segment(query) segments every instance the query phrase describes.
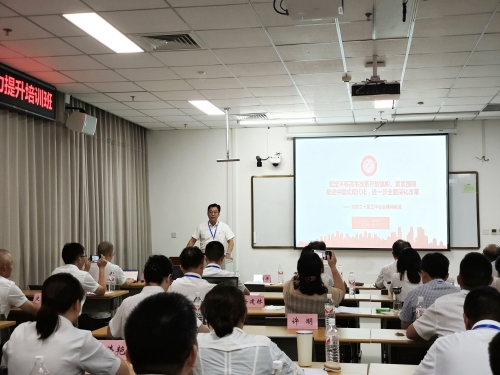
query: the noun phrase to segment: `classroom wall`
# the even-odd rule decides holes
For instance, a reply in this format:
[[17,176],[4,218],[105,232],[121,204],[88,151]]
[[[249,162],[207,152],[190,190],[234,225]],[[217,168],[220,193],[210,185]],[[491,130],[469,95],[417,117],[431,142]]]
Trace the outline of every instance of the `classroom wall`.
[[[173,256],[177,256],[189,239],[196,226],[206,220],[206,208],[209,203],[217,202],[223,205],[220,220],[230,224],[236,235],[234,268],[239,270],[243,280],[250,280],[255,273],[270,274],[276,278],[278,263],[284,267],[286,279],[295,271],[298,254],[297,250],[261,249],[251,249],[251,197],[250,180],[252,175],[293,174],[293,141],[287,140],[285,127],[273,128],[245,128],[232,130],[231,156],[239,157],[242,161],[235,163],[216,163],[215,158],[225,157],[225,129],[181,131],[148,131],[148,139],[152,240],[153,252]],[[482,234],[483,229],[500,229],[500,218],[497,211],[499,205],[497,189],[500,184],[499,164],[500,160],[500,121],[484,121],[485,137],[485,156],[491,160],[485,163],[475,158],[482,156],[482,121],[466,121],[458,123],[456,135],[450,134],[450,171],[479,171],[481,247],[489,243],[500,243],[500,237]],[[337,251],[339,262],[343,267],[344,275],[353,270],[358,281],[373,282],[381,267],[391,261],[391,253],[383,251],[351,251]],[[458,273],[459,263],[468,250],[453,250],[446,253],[451,262],[450,275],[455,278]],[[282,153],[282,162],[277,168],[265,161],[262,168],[256,168],[255,155],[265,157],[278,151]],[[413,123],[412,128],[430,127],[434,125]],[[171,232],[177,233],[177,238],[171,238]],[[341,130],[349,129],[336,127]]]

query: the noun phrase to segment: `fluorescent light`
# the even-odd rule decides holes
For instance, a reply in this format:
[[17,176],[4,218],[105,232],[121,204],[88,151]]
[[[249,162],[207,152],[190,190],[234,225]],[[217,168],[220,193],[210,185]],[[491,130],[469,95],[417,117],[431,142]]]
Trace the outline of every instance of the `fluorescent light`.
[[91,36],[112,50],[117,53],[129,53],[144,52],[142,49],[101,17],[95,13],[77,13],[75,14],[63,14],[64,17]]
[[394,105],[394,101],[392,100],[376,100],[373,102],[375,110],[376,109],[392,109]]
[[446,118],[453,117],[457,118],[460,117],[473,117],[479,115],[479,111],[466,111],[462,112],[450,112],[428,113],[412,113],[396,114],[392,114],[392,118],[405,118],[426,117]]
[[210,115],[224,115],[225,113],[210,102],[206,100],[195,100],[193,101],[188,101],[188,102],[207,114]]
[[311,124],[315,123],[315,119],[313,118],[296,118],[294,119],[279,119],[257,120],[242,120],[238,121],[239,126],[240,125],[271,125],[276,124],[280,125],[299,124]]

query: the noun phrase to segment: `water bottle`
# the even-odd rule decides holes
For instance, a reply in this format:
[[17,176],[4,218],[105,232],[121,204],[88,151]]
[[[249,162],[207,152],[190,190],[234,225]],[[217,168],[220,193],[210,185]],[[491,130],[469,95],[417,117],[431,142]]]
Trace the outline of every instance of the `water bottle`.
[[339,333],[336,328],[334,319],[329,319],[326,330],[325,335],[326,338],[325,343],[326,357],[326,361],[331,361],[339,363],[340,361]]
[[284,280],[284,271],[280,264],[279,263],[278,272],[278,282],[279,284],[283,284]]
[[348,282],[349,292],[349,296],[354,296],[355,294],[355,277],[353,272],[351,271],[349,275]]
[[111,271],[108,277],[107,287],[108,291],[109,292],[113,292],[115,291],[115,287],[116,283],[115,282],[116,278],[115,277],[115,273],[112,271]]
[[44,356],[35,356],[35,364],[30,373],[30,375],[49,375],[49,373],[47,369],[44,364]]
[[325,322],[328,322],[330,318],[331,319],[334,319],[334,324],[335,322],[335,305],[332,298],[332,294],[327,294],[327,300],[325,304]]
[[274,361],[273,362],[273,369],[272,374],[275,375],[284,375],[283,368],[283,362],[280,360],[276,360]]
[[201,306],[202,300],[200,296],[200,292],[196,292],[195,298],[193,302],[193,303],[195,310],[196,317],[201,321],[203,321],[203,317],[201,313]]
[[0,366],[0,375],[8,375],[8,367],[6,366]]
[[418,296],[418,300],[415,313],[416,319],[418,319],[423,315],[426,310],[424,303],[424,297],[422,296]]

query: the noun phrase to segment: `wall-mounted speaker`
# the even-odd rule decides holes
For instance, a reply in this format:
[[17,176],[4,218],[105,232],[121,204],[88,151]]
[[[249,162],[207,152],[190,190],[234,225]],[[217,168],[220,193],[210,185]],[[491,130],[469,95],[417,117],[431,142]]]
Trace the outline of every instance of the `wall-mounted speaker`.
[[97,122],[97,118],[84,113],[77,111],[73,111],[69,116],[66,122],[66,125],[69,129],[79,133],[82,133],[90,135],[94,135],[95,133]]

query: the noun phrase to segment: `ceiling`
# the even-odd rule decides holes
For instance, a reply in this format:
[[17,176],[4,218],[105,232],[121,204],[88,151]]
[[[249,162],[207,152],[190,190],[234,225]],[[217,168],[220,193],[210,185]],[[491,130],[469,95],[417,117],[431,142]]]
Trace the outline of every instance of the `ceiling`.
[[[500,103],[500,2],[496,0],[471,1],[467,0],[413,0],[412,6],[416,11],[415,22],[407,21],[410,28],[407,36],[394,39],[371,40],[374,30],[373,21],[366,21],[365,12],[374,13],[374,0],[344,0],[346,10],[337,22],[299,24],[273,10],[272,0],[25,0],[0,0],[0,61],[54,85],[61,91],[150,129],[158,130],[181,129],[201,129],[225,127],[225,117],[206,115],[186,101],[207,99],[220,108],[230,107],[230,114],[268,113],[275,119],[315,118],[318,125],[371,123],[380,121],[381,115],[371,102],[351,101],[349,85],[341,82],[345,72],[351,77],[351,84],[369,78],[373,72],[364,65],[376,54],[385,67],[378,70],[381,79],[402,81],[401,96],[394,109],[385,109],[382,118],[390,119],[392,114],[426,113],[431,115],[390,121],[436,121],[435,113],[441,113],[438,120],[450,120],[457,116],[442,114],[460,111],[481,111],[488,103]],[[96,12],[126,35],[178,33],[190,33],[201,46],[199,50],[119,54],[114,53],[63,18],[62,13]],[[484,112],[469,119],[500,118],[500,112]],[[231,115],[230,126],[237,127],[236,119]],[[1,29],[13,29],[7,37]],[[400,9],[402,2],[392,1]]]

